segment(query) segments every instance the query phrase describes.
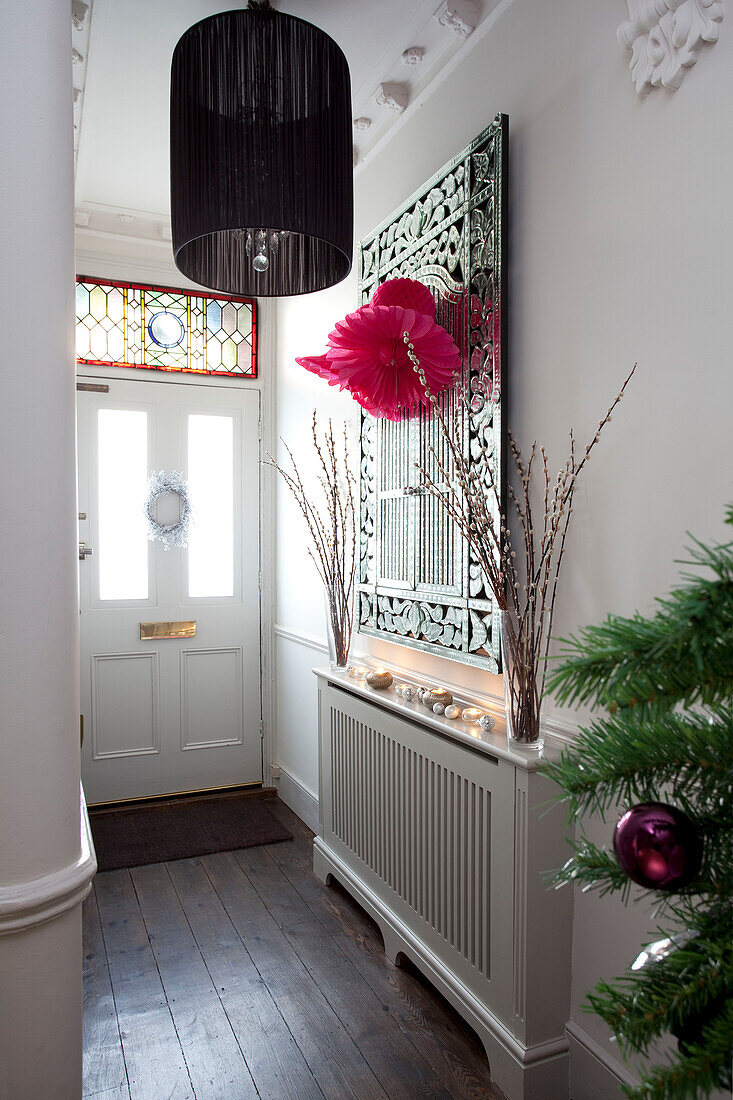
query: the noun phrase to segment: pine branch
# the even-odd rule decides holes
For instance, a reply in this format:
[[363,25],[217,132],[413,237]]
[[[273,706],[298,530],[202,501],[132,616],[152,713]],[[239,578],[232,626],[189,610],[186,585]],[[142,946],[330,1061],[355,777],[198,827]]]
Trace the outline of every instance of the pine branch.
[[643,1074],[641,1085],[637,1087],[621,1086],[630,1100],[697,1100],[702,1096],[708,1096],[716,1088],[730,1089],[731,1083],[730,1059],[733,1036],[733,1001],[729,1000],[716,1020],[709,1025],[701,1028],[700,1042],[687,1044],[686,1052],[675,1055],[667,1066],[654,1066],[650,1072]]
[[[670,1065],[654,1067],[644,1075],[642,1087],[624,1091],[639,1100],[655,1097],[673,1100],[704,1095],[718,1087],[730,1087],[730,1059],[733,1040],[733,1018],[728,1014],[733,998],[733,946],[729,935],[731,908],[728,897],[726,910],[717,912],[714,920],[703,916],[701,933],[674,949],[667,956],[617,980],[615,984],[601,982],[589,997],[588,1011],[594,1011],[613,1029],[624,1054],[646,1051],[653,1042],[669,1032],[688,1037]],[[699,1091],[687,1091],[691,1081]],[[691,929],[677,926],[689,935]],[[659,928],[659,936],[665,939],[665,933]]]
[[674,704],[712,704],[733,694],[733,542],[707,547],[696,541],[688,563],[713,573],[713,578],[684,573],[685,585],[674,590],[666,599],[657,601],[660,609],[650,620],[638,614],[630,618],[611,616],[603,624],[586,628],[564,641],[565,648],[557,659],[564,663],[549,674],[548,687],[562,703],[587,703],[614,708],[650,704],[671,708]]
[[660,960],[647,963],[643,969],[616,980],[615,984],[600,982],[588,999],[590,1008],[612,1028],[624,1052],[641,1052],[664,1033],[689,1031],[711,1006],[733,994],[733,950],[730,943],[703,937],[698,937]]
[[[730,1059],[733,1036],[733,946],[730,935],[733,918],[733,543],[707,547],[695,540],[690,562],[699,572],[686,576],[650,619],[611,617],[600,626],[586,628],[567,642],[563,665],[551,674],[550,685],[562,701],[588,702],[609,707],[610,714],[594,721],[556,762],[544,764],[543,771],[558,783],[571,814],[606,814],[613,808],[647,802],[671,802],[690,817],[703,845],[702,864],[695,880],[668,891],[654,891],[658,914],[674,922],[676,939],[667,955],[612,983],[601,982],[589,997],[589,1008],[610,1024],[624,1051],[647,1052],[652,1042],[669,1030],[685,1039],[668,1065],[651,1067],[639,1087],[623,1089],[634,1100],[691,1100],[730,1085]],[[610,851],[596,846],[582,834],[573,846],[573,856],[554,877],[558,886],[570,881],[603,894],[616,891],[627,901],[631,883]],[[733,506],[726,521],[733,523]]]
[[585,892],[596,889],[601,897],[612,892],[620,892],[623,901],[627,901],[632,884],[611,853],[605,849],[600,848],[584,837],[574,841],[568,841],[569,846],[573,849],[574,855],[558,870],[551,874],[557,887],[567,884],[577,884]]
[[[583,729],[571,748],[565,749],[558,760],[545,765],[544,770],[561,788],[571,816],[595,812],[603,815],[619,802],[630,805],[637,802],[658,800],[660,788],[666,787],[687,812],[694,814],[713,808],[718,817],[731,814],[731,769],[733,765],[733,700],[706,712],[652,713],[642,707],[618,712]],[[726,814],[718,799],[727,793],[728,810]]]
[[[583,814],[599,814],[603,820],[610,809],[651,801],[670,800],[691,817],[704,841],[703,861],[698,875],[674,896],[681,899],[710,900],[729,897],[733,889],[733,704],[715,711],[712,725],[707,714],[665,714],[652,721],[638,710],[625,712],[584,729],[572,749],[566,749],[557,762],[545,764],[543,770],[561,786],[571,819]],[[598,889],[600,893],[619,892],[627,900],[629,881],[611,853],[598,848],[583,838],[574,847],[576,852],[556,876],[557,883],[576,882],[586,889]],[[662,893],[663,905],[675,903]]]

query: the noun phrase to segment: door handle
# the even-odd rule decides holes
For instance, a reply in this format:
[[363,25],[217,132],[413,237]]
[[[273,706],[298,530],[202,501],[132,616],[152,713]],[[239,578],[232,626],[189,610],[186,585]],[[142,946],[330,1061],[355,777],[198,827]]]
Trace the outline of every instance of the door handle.
[[86,557],[93,555],[93,549],[87,546],[85,542],[80,540],[79,545],[79,560],[84,561]]

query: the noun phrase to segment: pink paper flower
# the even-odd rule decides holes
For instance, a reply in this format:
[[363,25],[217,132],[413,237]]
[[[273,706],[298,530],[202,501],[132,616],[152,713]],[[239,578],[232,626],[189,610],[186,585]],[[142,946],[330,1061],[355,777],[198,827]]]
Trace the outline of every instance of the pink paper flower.
[[394,279],[386,282],[377,289],[370,303],[350,314],[330,332],[328,349],[325,355],[297,358],[300,365],[326,379],[330,384],[348,390],[359,404],[374,416],[398,421],[404,412],[428,401],[408,355],[402,333],[408,332],[431,393],[437,394],[452,384],[461,367],[460,354],[451,336],[435,320],[435,306],[430,292],[424,285],[410,279]]
[[427,286],[415,280],[407,278],[395,278],[386,281],[378,286],[373,294],[369,305],[374,306],[379,305],[383,306],[398,305],[427,315],[435,320],[435,304],[431,293]]

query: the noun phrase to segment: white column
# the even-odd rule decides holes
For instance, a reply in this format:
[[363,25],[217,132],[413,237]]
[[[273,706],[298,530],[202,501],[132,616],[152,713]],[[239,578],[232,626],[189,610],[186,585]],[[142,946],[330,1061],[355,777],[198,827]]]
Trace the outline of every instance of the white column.
[[0,544],[0,1095],[15,1100],[74,1100],[81,1095],[81,904],[95,866],[85,841],[79,802],[78,618],[76,587],[75,392],[73,342],[73,141],[70,7],[59,0],[13,0],[5,5],[0,50],[0,83],[4,108],[0,122]]

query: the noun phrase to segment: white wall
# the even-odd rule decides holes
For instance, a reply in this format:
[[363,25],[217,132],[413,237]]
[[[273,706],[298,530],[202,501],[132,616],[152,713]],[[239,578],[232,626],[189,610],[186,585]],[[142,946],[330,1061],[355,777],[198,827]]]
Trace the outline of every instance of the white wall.
[[[548,445],[557,465],[564,459],[569,426],[588,437],[634,360],[641,365],[626,399],[609,426],[579,489],[556,624],[559,635],[613,612],[645,611],[676,579],[688,529],[703,538],[723,537],[723,504],[731,495],[733,377],[729,362],[733,331],[727,276],[733,240],[732,172],[733,24],[729,14],[717,46],[706,48],[678,92],[637,96],[615,30],[627,13],[623,0],[594,5],[579,0],[507,0],[490,30],[469,40],[448,78],[400,121],[390,142],[356,173],[356,236],[361,238],[502,110],[510,119],[509,244],[509,423],[523,447],[537,437]],[[278,430],[307,468],[310,410],[356,419],[353,404],[295,365],[294,356],[322,351],[332,323],[357,306],[354,277],[328,293],[278,303]],[[611,977],[623,971],[650,925],[642,906],[625,910],[614,901],[579,895],[575,908],[573,1017],[612,1061],[617,1055],[600,1021],[579,1011],[585,993],[600,976]],[[285,635],[276,638],[280,669],[276,758],[305,788],[316,789],[315,686],[308,668],[324,658]],[[278,493],[277,621],[286,631],[324,637],[320,591],[305,555],[303,531],[285,493]],[[356,647],[470,688],[496,688],[479,673],[393,645],[357,638]]]

